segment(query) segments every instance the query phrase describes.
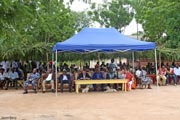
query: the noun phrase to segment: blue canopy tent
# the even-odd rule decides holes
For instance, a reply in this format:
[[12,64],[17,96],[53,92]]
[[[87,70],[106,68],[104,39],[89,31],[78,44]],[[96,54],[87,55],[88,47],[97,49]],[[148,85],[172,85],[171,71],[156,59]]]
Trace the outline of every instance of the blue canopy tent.
[[87,52],[114,52],[133,51],[138,51],[155,50],[155,55],[156,69],[157,71],[157,65],[156,48],[156,44],[153,42],[147,42],[138,40],[131,38],[128,37],[120,33],[114,28],[83,28],[79,33],[75,35],[63,42],[57,42],[54,46],[52,51],[55,53],[56,53],[56,64],[57,62],[57,53],[60,52],[78,52],[82,53]]
[[53,48],[53,52],[57,51],[60,52],[95,52],[93,51],[100,52],[106,52],[125,51],[138,51],[151,50],[156,48],[156,46],[154,42],[147,42],[138,40],[131,38],[128,37],[120,33],[114,28],[83,28],[79,33],[75,35],[63,42],[59,42],[55,44]]

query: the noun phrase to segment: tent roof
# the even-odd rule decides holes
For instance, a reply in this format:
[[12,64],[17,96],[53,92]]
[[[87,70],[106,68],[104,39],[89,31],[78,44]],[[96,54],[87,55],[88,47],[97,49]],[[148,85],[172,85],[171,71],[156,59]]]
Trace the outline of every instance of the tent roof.
[[75,35],[63,42],[58,42],[54,45],[53,50],[54,53],[56,50],[62,52],[91,52],[95,51],[100,52],[105,52],[124,51],[141,51],[155,49],[156,46],[154,42],[147,42],[138,40],[131,38],[128,37],[120,33],[114,28],[83,28],[79,33]]

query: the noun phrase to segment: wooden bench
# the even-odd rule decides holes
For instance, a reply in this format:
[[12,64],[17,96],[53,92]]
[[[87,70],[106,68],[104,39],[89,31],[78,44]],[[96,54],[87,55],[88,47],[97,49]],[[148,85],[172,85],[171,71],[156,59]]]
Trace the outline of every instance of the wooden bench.
[[126,93],[126,86],[127,80],[125,79],[115,79],[107,80],[109,79],[105,79],[101,80],[75,80],[76,93],[79,93],[79,89],[78,86],[81,85],[96,84],[113,84],[118,83],[122,84],[122,92],[124,90]]

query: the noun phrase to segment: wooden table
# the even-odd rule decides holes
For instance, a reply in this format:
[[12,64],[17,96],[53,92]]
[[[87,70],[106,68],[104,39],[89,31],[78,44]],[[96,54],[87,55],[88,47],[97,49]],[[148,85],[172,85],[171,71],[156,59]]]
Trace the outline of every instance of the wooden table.
[[115,79],[107,80],[109,79],[104,79],[100,80],[99,79],[95,80],[75,80],[76,93],[79,93],[79,89],[78,86],[81,85],[96,84],[113,84],[118,83],[122,84],[122,92],[124,90],[126,93],[126,86],[127,80],[125,79]]

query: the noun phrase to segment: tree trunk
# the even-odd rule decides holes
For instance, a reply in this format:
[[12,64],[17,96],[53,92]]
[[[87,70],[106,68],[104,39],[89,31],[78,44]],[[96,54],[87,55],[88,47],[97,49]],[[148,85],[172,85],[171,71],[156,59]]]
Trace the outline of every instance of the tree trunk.
[[161,52],[159,50],[159,68],[161,68]]
[[[48,62],[46,62],[48,65],[49,58],[47,50],[46,53],[46,61]],[[48,68],[49,70],[49,65],[47,66]]]

